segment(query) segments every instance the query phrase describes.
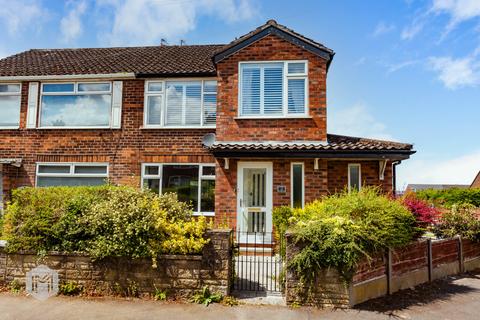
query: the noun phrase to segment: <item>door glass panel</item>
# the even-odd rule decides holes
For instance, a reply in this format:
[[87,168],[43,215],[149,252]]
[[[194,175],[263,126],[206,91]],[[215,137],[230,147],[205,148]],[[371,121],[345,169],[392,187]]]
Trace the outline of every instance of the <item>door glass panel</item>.
[[252,233],[262,233],[266,231],[265,229],[266,221],[266,212],[264,211],[257,211],[253,210],[248,212],[247,223],[247,232]]
[[244,168],[244,193],[243,197],[244,201],[244,207],[266,207],[266,168]]

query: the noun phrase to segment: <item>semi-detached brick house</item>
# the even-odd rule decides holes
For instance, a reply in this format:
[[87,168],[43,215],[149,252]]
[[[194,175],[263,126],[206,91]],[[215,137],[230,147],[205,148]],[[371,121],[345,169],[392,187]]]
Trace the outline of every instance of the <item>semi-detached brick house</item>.
[[106,179],[114,183],[147,187],[159,192],[177,191],[181,200],[192,202],[196,213],[213,216],[218,223],[225,223],[244,231],[270,231],[272,227],[271,214],[272,207],[282,205],[300,206],[323,195],[348,188],[355,188],[365,185],[378,185],[387,193],[394,189],[395,165],[415,152],[409,144],[327,134],[326,77],[334,54],[332,50],[271,20],[264,25],[226,45],[160,46],[74,49],[30,50],[0,60],[0,193],[6,199],[13,188],[24,186],[93,185],[104,183]]

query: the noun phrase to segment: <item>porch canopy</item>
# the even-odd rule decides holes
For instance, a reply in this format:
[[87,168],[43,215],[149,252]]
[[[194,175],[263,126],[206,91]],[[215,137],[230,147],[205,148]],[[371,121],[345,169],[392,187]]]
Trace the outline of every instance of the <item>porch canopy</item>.
[[388,159],[392,161],[399,161],[408,159],[410,155],[415,153],[412,144],[401,143],[397,142],[338,135],[328,134],[327,141],[215,141],[212,136],[204,140],[204,145],[215,156],[221,158],[319,158],[342,159]]
[[9,159],[4,158],[0,158],[0,165],[4,164],[8,164],[16,167],[20,167],[22,163],[22,159],[20,158],[7,158]]

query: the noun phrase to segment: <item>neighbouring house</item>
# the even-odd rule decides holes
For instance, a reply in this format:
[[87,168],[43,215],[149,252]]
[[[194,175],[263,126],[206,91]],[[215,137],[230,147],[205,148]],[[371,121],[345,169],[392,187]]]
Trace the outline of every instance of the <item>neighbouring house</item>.
[[329,134],[327,130],[327,76],[334,54],[331,49],[271,20],[264,25],[226,45],[199,45],[65,49],[33,49],[0,60],[0,192],[7,200],[12,189],[24,186],[99,185],[108,182],[149,188],[157,192],[176,192],[181,200],[191,202],[196,213],[214,217],[217,223],[227,224],[239,230],[269,232],[272,228],[272,207],[283,205],[300,206],[328,193],[370,185],[378,186],[388,193],[395,189],[395,166],[415,152],[410,144]]
[[480,171],[479,171],[476,176],[472,183],[471,182],[470,188],[480,188]]
[[470,187],[470,185],[456,184],[408,184],[405,190],[406,192],[410,191],[415,192],[423,190],[430,190],[428,189],[437,190],[458,189],[466,189]]

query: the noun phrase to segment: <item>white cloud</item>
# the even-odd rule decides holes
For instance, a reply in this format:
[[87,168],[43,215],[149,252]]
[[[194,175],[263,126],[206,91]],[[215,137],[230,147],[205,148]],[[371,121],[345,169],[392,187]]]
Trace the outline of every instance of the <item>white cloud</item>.
[[452,89],[468,86],[475,86],[480,84],[480,63],[475,58],[475,56],[471,56],[457,59],[450,57],[429,57],[429,65],[433,70],[438,72],[438,78],[447,88]]
[[80,1],[75,3],[70,3],[71,7],[67,15],[61,19],[60,23],[60,27],[63,39],[66,42],[70,42],[76,39],[82,34],[83,30],[82,21],[81,19],[85,12],[87,8],[87,3],[84,1]]
[[432,6],[431,10],[436,13],[446,13],[450,15],[451,19],[449,25],[447,26],[447,30],[450,30],[460,23],[469,20],[473,18],[480,17],[480,1],[476,0],[433,0]]
[[409,60],[402,62],[388,65],[388,69],[387,71],[388,73],[392,73],[408,67],[420,63],[420,60]]
[[480,149],[468,154],[453,158],[441,160],[437,157],[429,159],[416,159],[414,154],[411,159],[407,160],[398,166],[397,177],[398,181],[397,188],[404,189],[408,183],[447,184],[471,184],[476,175],[480,169]]
[[9,35],[13,36],[25,29],[32,26],[37,25],[45,19],[47,12],[37,0],[0,0],[0,24],[3,24]]
[[107,6],[113,9],[113,18],[111,31],[107,37],[107,41],[112,45],[139,44],[156,44],[160,43],[160,39],[165,38],[171,42],[177,40],[183,35],[195,28],[197,18],[202,15],[208,15],[217,17],[229,23],[245,20],[253,17],[256,13],[252,0],[212,0],[178,1],[167,0],[163,1],[153,0],[103,0],[98,3],[102,6]]
[[403,29],[401,33],[401,39],[404,40],[410,40],[414,38],[423,28],[425,23],[422,19],[418,20],[416,19],[408,26]]
[[351,107],[341,110],[336,111],[335,109],[330,112],[328,121],[329,133],[334,133],[338,134],[380,139],[393,140],[392,136],[387,131],[385,124],[377,120],[369,111],[365,104],[357,103]]
[[372,34],[372,36],[376,37],[379,36],[384,35],[393,31],[394,29],[395,31],[395,26],[392,24],[388,24],[382,21],[378,23],[374,30]]

